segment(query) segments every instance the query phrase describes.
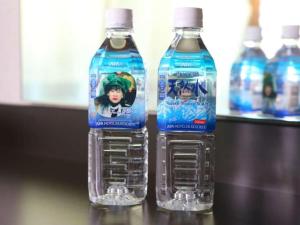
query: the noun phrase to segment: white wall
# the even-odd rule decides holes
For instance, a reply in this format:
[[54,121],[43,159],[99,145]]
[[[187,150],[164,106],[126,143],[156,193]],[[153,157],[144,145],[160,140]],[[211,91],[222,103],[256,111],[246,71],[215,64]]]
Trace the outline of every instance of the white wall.
[[8,103],[12,104],[21,103],[21,74],[20,51],[20,21],[19,4],[19,0],[0,0],[0,103]]
[[[107,6],[132,7],[136,9],[137,14],[136,18],[147,18],[142,20],[136,19],[136,41],[143,55],[148,63],[151,91],[156,89],[157,67],[160,58],[171,41],[171,4],[182,0],[168,0],[164,1],[156,0],[150,3],[145,0],[136,5],[137,0],[89,0],[89,4],[82,0],[68,8],[68,12],[59,14],[54,8],[61,4],[59,0],[53,1],[49,0],[45,1],[54,7],[50,9],[38,0],[23,0],[21,14],[23,26],[20,26],[20,0],[0,0],[0,103],[22,104],[22,79],[25,80],[26,93],[37,96],[38,99],[32,99],[25,95],[25,100],[33,102],[47,104],[77,105],[86,101],[87,88],[77,88],[77,86],[84,87],[86,82],[81,77],[87,78],[87,70],[89,61],[92,54],[101,42],[100,33],[104,29],[100,27],[103,14],[99,11]],[[202,0],[201,4],[196,0],[188,0],[182,5],[203,7],[205,17],[204,24],[207,29],[204,33],[204,40],[215,59],[218,69],[217,112],[222,114],[222,109],[227,109],[228,95],[228,80],[230,65],[236,56],[240,45],[241,34],[248,20],[249,7],[248,0],[229,0],[225,3],[221,0]],[[41,60],[47,61],[47,67],[37,61],[38,57],[32,59],[37,50],[43,50],[43,41],[47,41],[45,33],[40,31],[45,20],[61,27],[67,23],[68,29],[58,29],[55,37],[62,43],[66,40],[72,52],[80,47],[85,49],[85,54],[72,54],[73,58],[68,55],[63,60],[73,60],[68,69],[73,68],[72,79],[61,79],[61,72],[52,70],[61,68],[40,56]],[[49,57],[57,61],[64,56],[60,48],[54,48],[47,53]],[[69,30],[78,32],[72,38],[73,42],[66,38],[59,38]],[[35,90],[49,91],[49,96],[59,96],[53,101]],[[155,91],[150,102],[150,109],[155,110],[156,104]],[[239,20],[236,20],[236,15],[230,5],[236,5],[239,9]],[[162,21],[157,21],[160,17],[155,15],[151,12],[155,12],[161,15],[169,15]],[[78,21],[71,26],[69,23],[74,13]],[[226,35],[220,28],[220,24],[231,25],[226,28]],[[23,46],[23,64],[21,69],[21,42]],[[51,80],[58,80],[62,82],[61,87],[57,82],[52,85]],[[75,82],[74,88],[70,91],[71,81]],[[53,69],[47,69],[49,75],[42,71],[49,67]],[[58,51],[60,55],[50,54],[54,51]],[[42,43],[41,48],[37,47],[38,41]],[[41,69],[36,73],[37,68],[37,63]],[[65,80],[67,80],[69,90],[65,85]],[[84,13],[92,14],[88,18]],[[67,99],[63,94],[71,96]],[[215,8],[216,4],[223,6]],[[222,21],[216,19],[216,14]],[[25,79],[21,77],[22,70]],[[147,27],[143,22],[147,20]],[[149,33],[161,35],[149,35]],[[67,73],[63,72],[64,78]],[[80,69],[78,65],[83,65]],[[26,82],[31,84],[26,86]],[[167,13],[163,11],[168,9]],[[56,101],[58,98],[61,102]],[[41,37],[37,35],[45,35]]]

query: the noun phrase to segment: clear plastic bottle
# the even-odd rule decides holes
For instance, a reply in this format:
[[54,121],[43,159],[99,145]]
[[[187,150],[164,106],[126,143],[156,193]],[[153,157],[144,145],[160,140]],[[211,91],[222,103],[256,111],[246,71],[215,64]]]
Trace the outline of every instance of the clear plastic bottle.
[[262,94],[263,80],[264,70],[266,65],[267,59],[264,53],[260,47],[260,43],[262,39],[261,33],[261,29],[256,26],[250,26],[246,28],[246,33],[243,45],[243,50],[241,54],[237,60],[233,63],[231,71],[230,82],[230,109],[236,111],[243,113],[249,113],[259,111],[262,109]]
[[274,58],[269,62],[265,71],[263,95],[264,97],[264,108],[263,112],[272,114],[277,117],[294,116],[300,116],[300,50],[298,45],[299,33],[299,26],[293,25],[288,26],[283,26],[282,31],[282,41],[283,45],[277,52]]
[[216,70],[213,58],[211,57],[200,36],[202,25],[202,9],[198,8],[190,8],[177,8],[175,11],[175,37],[170,46],[161,60],[159,69],[157,123],[159,130],[157,141],[156,197],[158,206],[170,210],[195,211],[201,211],[210,210],[213,204],[214,186],[214,171],[215,137],[214,133],[216,120],[215,110],[216,106]]
[[146,119],[145,86],[146,75],[142,59],[137,49],[132,37],[132,11],[128,9],[110,9],[107,11],[106,38],[104,42],[98,50],[92,60],[89,73],[90,82],[89,97],[89,124],[90,128],[89,137],[89,171],[88,175],[89,193],[90,201],[95,204],[110,205],[132,205],[141,203],[145,198],[147,190],[148,164],[148,134],[145,125]]

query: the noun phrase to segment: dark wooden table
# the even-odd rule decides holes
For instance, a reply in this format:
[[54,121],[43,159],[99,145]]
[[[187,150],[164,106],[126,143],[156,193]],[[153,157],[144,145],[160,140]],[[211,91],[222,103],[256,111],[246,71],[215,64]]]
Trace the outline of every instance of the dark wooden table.
[[83,164],[58,161],[53,161],[20,157],[19,159],[2,157],[0,161],[0,225],[80,225],[84,224],[93,225],[164,225],[267,225],[300,225],[300,196],[287,193],[269,190],[269,191],[220,183],[216,183],[215,201],[213,213],[209,214],[204,214],[185,212],[169,212],[163,211],[156,207],[155,201],[154,174],[149,175],[149,187],[147,199],[143,205],[128,207],[112,207],[94,208],[88,203],[87,182],[87,164]]
[[251,120],[240,118],[228,118],[218,117],[216,136],[216,174],[215,203],[213,213],[205,215],[193,213],[173,212],[164,212],[156,207],[155,197],[156,125],[156,115],[150,115],[147,125],[149,130],[149,185],[147,199],[144,205],[126,208],[110,207],[99,209],[92,208],[88,202],[87,183],[87,138],[88,130],[86,109],[82,110],[35,106],[22,106],[0,105],[0,225],[124,225],[128,224],[137,225],[190,225],[300,225],[300,123],[290,123],[278,121]]

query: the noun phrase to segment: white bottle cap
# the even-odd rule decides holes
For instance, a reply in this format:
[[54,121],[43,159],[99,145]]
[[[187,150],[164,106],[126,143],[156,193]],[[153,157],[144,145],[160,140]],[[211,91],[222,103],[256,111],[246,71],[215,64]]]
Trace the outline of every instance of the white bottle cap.
[[260,27],[256,26],[248,26],[246,29],[245,37],[244,40],[247,41],[254,41],[258,42],[262,40],[261,29]]
[[131,9],[115,8],[111,8],[106,11],[106,28],[131,28],[133,27],[132,20],[132,11]]
[[203,26],[203,17],[202,10],[201,8],[187,7],[182,7],[178,8],[175,8],[174,15],[174,27],[177,28],[189,27],[202,28]]
[[282,27],[282,38],[298,39],[299,37],[299,26],[297,25],[286,25]]

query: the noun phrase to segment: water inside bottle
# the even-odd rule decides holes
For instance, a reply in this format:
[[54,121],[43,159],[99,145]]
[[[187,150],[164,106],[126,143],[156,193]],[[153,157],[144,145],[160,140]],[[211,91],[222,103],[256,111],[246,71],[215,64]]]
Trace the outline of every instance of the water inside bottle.
[[147,130],[145,129],[130,131],[126,130],[122,131],[118,130],[98,130],[92,129],[89,134],[89,181],[90,197],[91,201],[97,204],[110,205],[130,205],[139,204],[145,198],[147,191],[148,149],[147,136],[148,138]]
[[194,211],[207,210],[211,208],[213,203],[214,183],[214,156],[215,152],[214,141],[214,134],[183,133],[170,133],[160,132],[158,139],[158,147],[159,149],[157,159],[157,173],[161,174],[161,176],[157,176],[157,187],[160,187],[157,191],[158,201],[158,205],[164,208],[173,210]]

